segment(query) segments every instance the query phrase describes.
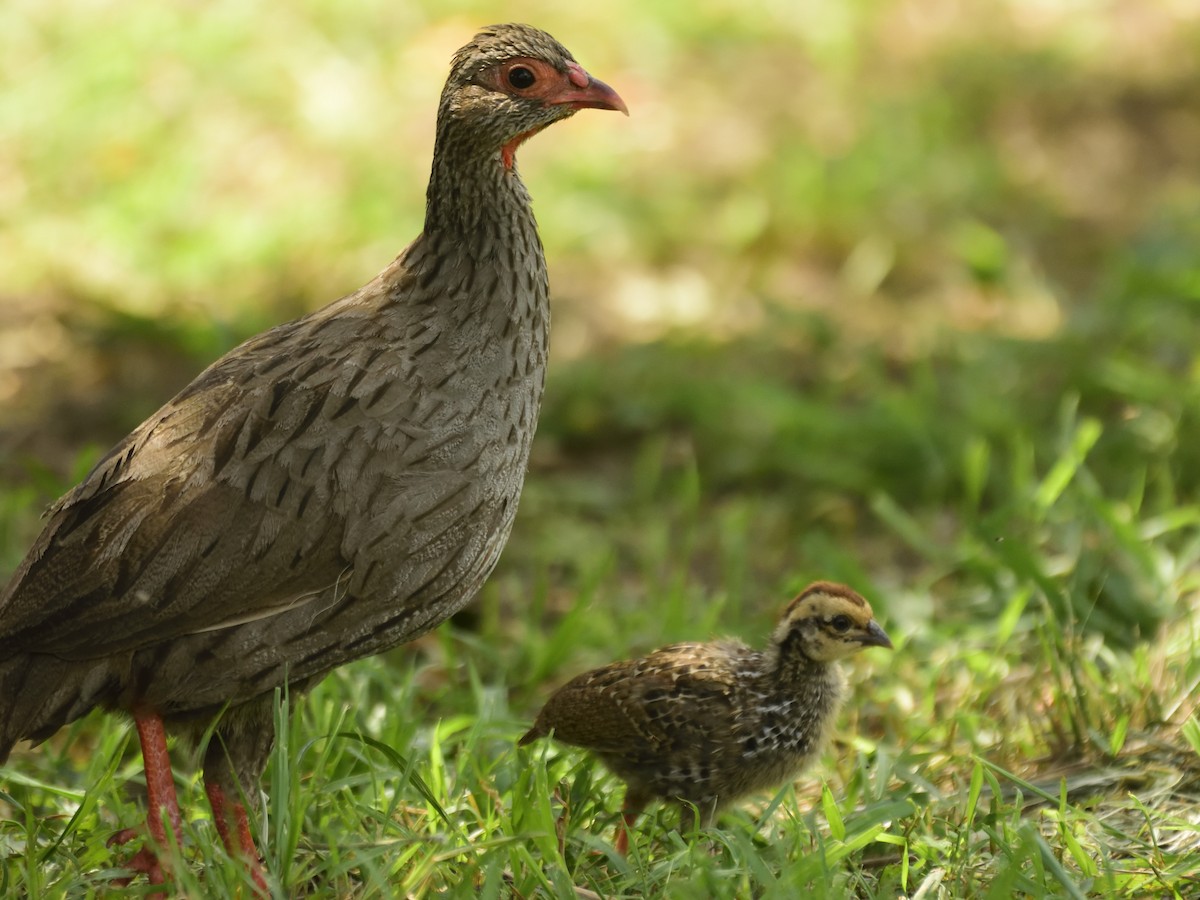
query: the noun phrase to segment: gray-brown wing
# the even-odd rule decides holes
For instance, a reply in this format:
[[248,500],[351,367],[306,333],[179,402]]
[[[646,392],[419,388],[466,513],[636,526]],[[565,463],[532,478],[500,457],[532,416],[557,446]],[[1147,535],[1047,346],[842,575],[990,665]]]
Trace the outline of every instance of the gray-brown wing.
[[[327,310],[266,332],[224,356],[103,458],[84,481],[51,509],[45,529],[0,598],[0,647],[54,653],[68,658],[101,656],[181,635],[266,616],[323,595],[335,597],[354,560],[343,539],[354,504],[386,488],[386,476],[373,457],[380,452],[395,464],[425,438],[382,423],[413,419],[405,405],[414,402],[400,372],[379,365],[380,340],[369,340],[370,317],[332,317]],[[455,490],[453,482],[438,482],[441,490]],[[420,494],[421,484],[405,488]]]

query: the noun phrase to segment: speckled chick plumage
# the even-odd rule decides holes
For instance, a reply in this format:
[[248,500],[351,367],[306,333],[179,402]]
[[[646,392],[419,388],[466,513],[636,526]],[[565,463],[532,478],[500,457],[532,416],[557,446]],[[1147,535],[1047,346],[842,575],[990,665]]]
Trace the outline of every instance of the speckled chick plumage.
[[558,689],[548,700],[520,744],[548,735],[596,754],[613,773],[626,782],[627,822],[652,799],[680,800],[684,828],[691,824],[693,805],[706,824],[722,807],[749,793],[774,788],[795,778],[821,752],[846,693],[846,681],[836,661],[868,646],[893,646],[874,618],[870,605],[848,586],[817,581],[789,603],[764,650],[755,650],[738,640],[673,644],[639,659],[617,662],[582,674]]

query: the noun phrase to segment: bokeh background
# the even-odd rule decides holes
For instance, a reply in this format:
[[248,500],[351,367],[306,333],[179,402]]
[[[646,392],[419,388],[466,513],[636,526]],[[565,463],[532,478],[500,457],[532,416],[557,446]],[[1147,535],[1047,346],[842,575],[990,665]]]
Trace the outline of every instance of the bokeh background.
[[[855,724],[920,757],[924,789],[963,789],[970,752],[1029,776],[1052,776],[1065,759],[1119,759],[1134,735],[1156,734],[1178,779],[1154,808],[1169,818],[1200,794],[1196,570],[1200,529],[1200,5],[1193,0],[733,0],[563,2],[135,2],[127,0],[7,0],[0,8],[0,573],[11,571],[38,530],[38,513],[100,454],[238,340],[338,297],[368,280],[420,230],[438,94],[450,54],[485,23],[521,19],[548,29],[628,102],[630,118],[588,111],[523,146],[519,166],[534,198],[555,295],[551,363],[540,431],[515,535],[479,602],[458,620],[470,665],[526,719],[549,686],[590,665],[680,639],[763,634],[790,593],[818,576],[847,581],[869,597],[901,649],[892,659],[866,661],[874,698]],[[455,708],[452,667],[427,646],[418,709]],[[1136,809],[1117,798],[1128,835],[1140,834]],[[1099,788],[1123,799],[1120,778]]]
[[[518,17],[545,26],[628,99],[630,119],[587,113],[523,149],[520,164],[535,200],[555,289],[553,368],[521,532],[542,538],[514,542],[563,567],[621,546],[625,517],[674,502],[657,478],[693,478],[701,515],[731,518],[712,538],[750,557],[740,583],[719,585],[703,570],[710,553],[683,554],[703,590],[763,596],[787,580],[822,572],[932,601],[920,615],[997,602],[1012,580],[967,578],[955,546],[965,530],[999,541],[1013,523],[988,520],[1077,441],[1104,499],[1191,501],[1197,482],[1197,314],[1200,295],[1200,8],[1187,0],[870,0],[751,3],[484,3],[140,3],[13,1],[0,10],[0,466],[6,504],[26,508],[46,503],[92,460],[233,343],[275,322],[310,310],[366,281],[420,229],[436,99],[449,55],[481,23]],[[1063,565],[1094,557],[1072,601],[1112,633],[1153,627],[1174,604],[1178,576],[1101,536],[1080,534]],[[1,560],[11,567],[37,523],[6,518]],[[602,552],[589,533],[574,545],[572,522],[608,523]]]

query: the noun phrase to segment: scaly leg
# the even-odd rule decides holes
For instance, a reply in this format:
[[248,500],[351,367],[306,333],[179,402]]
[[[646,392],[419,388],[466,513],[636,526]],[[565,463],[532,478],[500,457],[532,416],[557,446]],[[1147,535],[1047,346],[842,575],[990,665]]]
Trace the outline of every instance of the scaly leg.
[[628,855],[629,837],[629,832],[637,818],[644,808],[649,799],[642,791],[635,791],[632,787],[628,787],[624,798],[621,816],[621,821],[618,825],[614,843],[614,847],[620,855],[624,856]]
[[[141,747],[147,788],[148,804],[146,827],[151,839],[122,867],[146,874],[152,884],[163,884],[166,879],[155,849],[168,847],[164,815],[173,830],[177,846],[182,846],[181,819],[166,742],[164,726],[161,717],[152,713],[137,713],[134,717]],[[123,829],[107,841],[109,846],[126,843],[137,835],[137,829]],[[130,878],[114,880],[117,885],[129,884]]]
[[614,847],[620,855],[625,856],[628,854],[629,837],[629,831],[639,814],[639,811],[633,811],[623,810],[621,821],[617,827],[617,831],[614,843]]
[[215,825],[230,856],[244,861],[260,896],[271,895],[251,832],[249,819],[257,796],[259,782],[274,740],[273,719],[273,696],[266,695],[227,710],[210,739],[204,756],[203,773],[206,792],[213,811]]
[[250,829],[248,815],[244,804],[237,800],[230,803],[222,786],[214,780],[205,780],[205,788],[213,813],[215,825],[230,856],[236,858],[241,857],[249,870],[261,895],[265,897],[270,895]]

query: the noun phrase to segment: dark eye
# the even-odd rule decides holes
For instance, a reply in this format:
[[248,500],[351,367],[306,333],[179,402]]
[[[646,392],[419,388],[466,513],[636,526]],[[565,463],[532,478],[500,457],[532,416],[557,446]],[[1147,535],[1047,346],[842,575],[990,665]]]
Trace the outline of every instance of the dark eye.
[[847,615],[839,614],[832,618],[831,623],[834,629],[839,632],[846,632],[851,627],[852,623],[851,619]]
[[523,66],[515,66],[509,72],[507,77],[510,85],[515,89],[522,90],[529,88],[536,82],[536,77],[534,73],[530,68]]

